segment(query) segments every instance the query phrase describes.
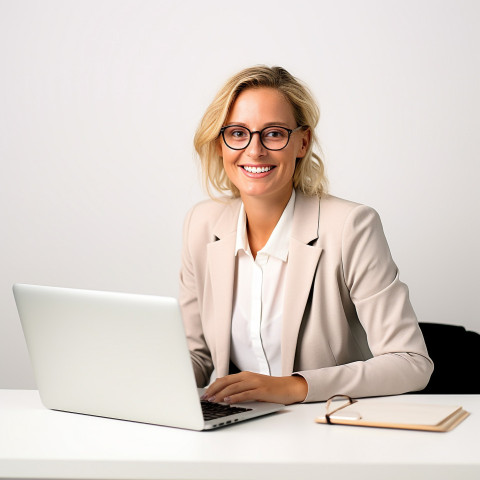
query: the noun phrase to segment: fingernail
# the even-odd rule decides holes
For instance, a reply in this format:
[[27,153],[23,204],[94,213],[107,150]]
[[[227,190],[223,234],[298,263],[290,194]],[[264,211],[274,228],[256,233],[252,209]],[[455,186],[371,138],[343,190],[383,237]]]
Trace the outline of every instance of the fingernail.
[[215,396],[213,396],[207,399],[209,400],[207,401],[211,402],[215,402]]
[[224,400],[225,403],[229,403],[231,402],[231,398],[228,396],[229,397],[225,397]]
[[204,393],[200,398],[201,400],[205,400],[207,397],[208,396]]

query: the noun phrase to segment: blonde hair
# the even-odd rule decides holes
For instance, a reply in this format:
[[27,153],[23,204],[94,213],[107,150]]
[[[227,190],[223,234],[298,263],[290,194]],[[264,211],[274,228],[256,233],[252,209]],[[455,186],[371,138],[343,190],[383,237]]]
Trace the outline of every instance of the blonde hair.
[[326,193],[328,183],[324,170],[324,164],[319,154],[313,151],[314,145],[321,152],[315,132],[315,128],[319,120],[320,112],[312,94],[304,84],[280,66],[270,67],[261,65],[244,69],[229,79],[220,90],[206,111],[195,134],[194,145],[201,162],[204,184],[209,195],[214,198],[212,187],[221,193],[239,197],[239,191],[226,175],[223,165],[223,160],[217,150],[216,144],[222,127],[229,113],[231,107],[242,91],[251,88],[273,88],[282,93],[292,106],[295,119],[298,126],[309,126],[311,133],[311,140],[306,153],[303,158],[297,160],[293,181],[293,185],[307,195],[320,197]]

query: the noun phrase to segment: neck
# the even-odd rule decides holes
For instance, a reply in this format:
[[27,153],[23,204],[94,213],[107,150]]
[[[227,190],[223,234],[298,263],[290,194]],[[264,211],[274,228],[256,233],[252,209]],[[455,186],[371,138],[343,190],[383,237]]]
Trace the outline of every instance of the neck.
[[278,222],[291,196],[292,190],[289,190],[288,195],[284,194],[282,198],[268,198],[252,197],[242,198],[247,219],[247,233],[250,249],[255,259],[257,252],[264,247]]

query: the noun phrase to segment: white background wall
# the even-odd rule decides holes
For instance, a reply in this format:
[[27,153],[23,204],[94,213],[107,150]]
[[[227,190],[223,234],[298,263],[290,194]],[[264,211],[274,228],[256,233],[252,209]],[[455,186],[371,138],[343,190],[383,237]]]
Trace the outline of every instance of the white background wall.
[[192,138],[202,113],[226,77],[251,64],[281,65],[309,84],[320,103],[323,118],[319,127],[332,193],[373,206],[380,212],[391,249],[421,321],[461,324],[480,332],[478,307],[479,236],[480,90],[480,2],[472,0],[256,1],[229,2],[215,1],[42,0],[0,0],[0,388],[31,388],[35,386],[11,290],[13,282],[20,282],[176,296],[180,258],[181,226],[186,210],[203,196],[193,155]]

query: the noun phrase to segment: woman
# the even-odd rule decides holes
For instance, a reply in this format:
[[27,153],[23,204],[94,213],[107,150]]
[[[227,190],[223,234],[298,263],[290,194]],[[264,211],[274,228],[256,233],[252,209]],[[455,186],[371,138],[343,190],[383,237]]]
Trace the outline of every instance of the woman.
[[207,110],[196,133],[195,142],[208,188],[212,187],[228,196],[198,204],[188,214],[185,222],[180,283],[180,303],[198,387],[207,385],[214,367],[218,378],[206,390],[204,397],[211,401],[233,403],[255,400],[283,403],[322,401],[337,393],[357,397],[397,394],[425,388],[433,369],[405,285],[400,281],[377,214],[371,208],[327,195],[322,160],[313,151],[319,112],[314,100],[306,87],[282,68],[260,66],[242,70],[226,83]]

